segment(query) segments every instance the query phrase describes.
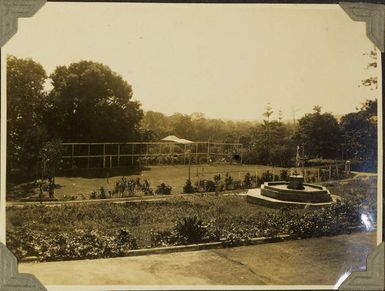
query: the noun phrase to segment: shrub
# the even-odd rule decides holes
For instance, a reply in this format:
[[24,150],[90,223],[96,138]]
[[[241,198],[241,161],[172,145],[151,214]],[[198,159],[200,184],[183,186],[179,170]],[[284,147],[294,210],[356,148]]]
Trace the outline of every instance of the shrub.
[[149,182],[146,178],[141,185],[141,189],[145,196],[146,195],[152,195],[154,194]]
[[289,174],[288,170],[281,170],[279,177],[279,180],[282,181],[288,181],[289,179]]
[[267,171],[263,173],[262,172],[261,180],[264,182],[268,182],[273,181],[273,174],[271,172]]
[[216,189],[216,185],[213,181],[209,180],[200,180],[196,183],[197,189],[194,191],[200,191],[202,190],[206,192],[214,192]]
[[97,199],[97,194],[94,190],[90,195],[90,199]]
[[263,175],[260,178],[258,175],[257,180],[257,187],[260,187],[264,182],[268,182],[273,181],[273,174],[268,171],[261,174]]
[[210,180],[206,180],[205,183],[205,188],[207,192],[214,192],[216,190],[216,186],[215,182],[214,182]]
[[113,191],[114,193],[118,193],[122,196],[125,191],[127,187],[127,179],[124,177],[123,176],[120,180],[115,183],[115,187]]
[[151,242],[151,247],[161,247],[166,246],[175,245],[178,243],[178,239],[175,230],[171,230],[159,231],[155,232],[151,230],[150,238]]
[[247,172],[244,177],[243,184],[246,188],[252,188],[256,187],[257,182],[257,178],[256,175],[252,175],[248,172]]
[[233,181],[234,189],[242,189],[243,187],[243,185],[241,181],[239,180],[235,180],[237,181]]
[[218,175],[214,175],[213,179],[214,179],[215,184],[218,185],[220,183],[221,179],[221,175],[219,173]]
[[165,183],[160,183],[162,184],[158,185],[155,193],[158,194],[167,194],[165,195],[171,194],[172,188],[170,185],[166,185]]
[[149,195],[153,195],[153,190],[151,189],[149,181],[146,179],[142,182],[139,177],[135,179],[128,179],[124,177],[123,177],[118,181],[116,182],[115,187],[113,191],[113,193],[118,193],[123,197],[126,192],[128,196],[134,196],[139,194]]
[[225,181],[225,189],[228,190],[233,187],[233,178],[227,173],[226,172]]
[[202,242],[203,239],[206,233],[206,231],[202,224],[202,221],[196,216],[191,216],[183,218],[181,221],[178,221],[175,227],[176,234],[177,234],[182,244],[183,243],[197,243]]
[[100,187],[100,194],[99,198],[102,199],[106,199],[107,198],[106,191],[104,187]]
[[185,184],[183,188],[183,192],[189,194],[195,193],[196,192],[196,188],[195,187],[194,188],[190,179],[187,179]]
[[120,248],[123,254],[124,253],[123,250],[126,249],[137,249],[138,247],[137,242],[135,238],[130,232],[127,228],[121,228],[120,230],[119,228],[116,238],[116,239],[117,244]]

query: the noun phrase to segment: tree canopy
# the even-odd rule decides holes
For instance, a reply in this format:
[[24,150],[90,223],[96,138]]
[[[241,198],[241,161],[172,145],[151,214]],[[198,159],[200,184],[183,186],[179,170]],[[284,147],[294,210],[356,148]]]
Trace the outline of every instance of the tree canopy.
[[[298,121],[298,125],[283,122],[281,110],[275,111],[268,103],[263,115],[265,119],[261,122],[253,121],[236,121],[206,118],[203,113],[184,114],[176,113],[170,116],[154,111],[143,112],[138,101],[132,101],[133,93],[131,85],[119,75],[103,64],[90,61],[82,61],[65,66],[58,66],[49,77],[41,65],[30,59],[21,59],[10,55],[7,59],[7,71],[8,117],[7,121],[8,155],[9,169],[18,169],[25,172],[40,168],[44,163],[52,173],[60,162],[52,157],[60,157],[60,143],[64,141],[69,142],[105,142],[150,141],[159,140],[168,135],[174,135],[195,141],[202,141],[242,143],[244,148],[243,161],[247,163],[266,164],[277,166],[290,166],[295,157],[296,145],[305,145],[305,157],[334,159],[338,157],[363,161],[372,168],[376,166],[377,158],[377,100],[368,100],[355,112],[344,115],[339,121],[330,113],[323,113],[321,106],[314,106],[312,113],[308,113]],[[49,80],[52,85],[51,91],[45,91],[45,84]],[[277,111],[278,120],[273,116]]]
[[370,168],[376,167],[377,163],[377,100],[367,100],[356,113],[350,113],[342,117],[340,122],[342,134],[343,145],[345,156],[345,158],[359,160],[368,164],[367,166],[371,165]]
[[7,147],[8,153],[7,157],[9,165],[14,168],[19,168],[23,170],[30,170],[30,166],[37,162],[40,147],[47,137],[42,118],[45,101],[44,83],[47,77],[44,68],[39,64],[31,59],[22,59],[11,56],[7,56]]
[[53,88],[48,96],[46,122],[50,135],[60,138],[65,141],[74,142],[117,141],[129,141],[138,138],[139,132],[139,123],[143,116],[139,102],[131,100],[133,95],[132,88],[121,76],[111,71],[110,68],[102,64],[89,61],[82,61],[68,66],[61,66],[57,67],[50,77],[52,81]]
[[314,113],[308,113],[298,121],[299,126],[295,138],[296,142],[304,145],[306,154],[312,158],[336,158],[340,144],[340,128],[337,119],[330,113],[321,113],[321,106],[314,106]]

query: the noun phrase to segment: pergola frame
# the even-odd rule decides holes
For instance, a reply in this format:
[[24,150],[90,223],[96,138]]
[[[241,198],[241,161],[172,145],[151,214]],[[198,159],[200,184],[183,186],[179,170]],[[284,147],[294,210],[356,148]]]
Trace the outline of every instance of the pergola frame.
[[[110,168],[136,165],[138,158],[146,158],[145,163],[147,166],[149,158],[158,159],[158,165],[165,164],[160,157],[167,157],[175,159],[180,159],[180,162],[172,162],[172,164],[187,164],[191,162],[198,164],[204,158],[208,164],[213,159],[225,159],[232,155],[238,155],[240,164],[242,161],[242,144],[238,143],[199,142],[194,142],[190,144],[183,144],[171,142],[97,142],[92,143],[76,142],[72,143],[61,143],[65,151],[62,158],[68,168]],[[99,160],[96,167],[91,165],[93,160]],[[75,161],[81,161],[81,166]],[[175,151],[177,147],[180,151]],[[125,162],[121,161],[125,158]]]

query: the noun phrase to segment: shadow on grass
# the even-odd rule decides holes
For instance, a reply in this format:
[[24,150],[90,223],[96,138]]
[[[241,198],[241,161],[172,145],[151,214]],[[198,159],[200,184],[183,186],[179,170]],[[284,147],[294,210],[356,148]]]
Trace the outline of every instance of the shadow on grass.
[[9,200],[20,199],[29,197],[35,194],[36,185],[35,181],[30,181],[19,184],[15,184],[17,183],[16,180],[13,184],[9,183],[7,186],[7,192],[6,199]]
[[57,176],[65,177],[69,177],[92,178],[103,178],[117,176],[121,176],[140,175],[144,171],[151,170],[147,167],[143,167],[137,166],[136,167],[124,168],[118,168],[104,169],[100,168],[80,169],[63,169],[57,172]]

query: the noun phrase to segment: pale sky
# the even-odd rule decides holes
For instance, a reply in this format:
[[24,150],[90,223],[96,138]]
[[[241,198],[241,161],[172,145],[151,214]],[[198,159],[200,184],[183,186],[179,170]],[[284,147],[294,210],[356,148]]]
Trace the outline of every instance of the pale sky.
[[380,90],[372,91],[365,87],[358,87],[362,79],[371,76],[381,76],[381,60],[378,56],[378,69],[364,70],[370,59],[362,54],[373,49],[374,45],[366,38],[364,22],[355,22],[337,5],[191,4],[80,3],[60,3],[48,2],[33,18],[19,19],[19,31],[5,46],[7,53],[20,57],[30,57],[43,65],[49,75],[57,65],[65,65],[82,60],[90,60],[103,63],[119,74],[133,86],[134,99],[140,101],[144,110],[151,110],[171,114],[175,112],[185,113],[202,112],[208,117],[241,120],[260,120],[266,104],[270,102],[275,112],[281,109],[285,119],[292,119],[292,109],[297,109],[296,118],[312,111],[313,105],[321,105],[324,111],[340,114],[351,112],[368,98],[380,97]]

